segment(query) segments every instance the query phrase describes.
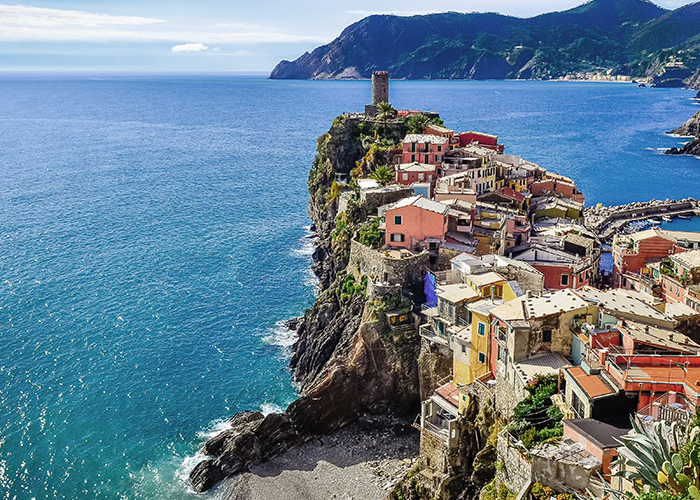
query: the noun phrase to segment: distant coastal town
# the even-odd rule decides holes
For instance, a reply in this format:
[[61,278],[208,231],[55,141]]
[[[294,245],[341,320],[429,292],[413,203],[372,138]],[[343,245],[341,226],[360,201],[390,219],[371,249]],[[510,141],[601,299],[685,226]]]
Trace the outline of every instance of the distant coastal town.
[[[662,229],[662,223],[700,215],[697,199],[655,200],[612,207],[584,207],[584,195],[572,179],[512,154],[497,136],[481,131],[455,132],[435,112],[394,109],[389,103],[389,74],[376,71],[372,76],[372,103],[362,112],[337,117],[330,132],[319,138],[319,153],[309,176],[310,210],[319,238],[315,267],[323,288],[316,305],[302,319],[291,367],[302,384],[301,402],[272,421],[261,415],[243,415],[226,435],[204,448],[214,457],[193,470],[192,483],[200,490],[304,441],[319,431],[343,427],[364,413],[413,414],[412,426],[420,435],[420,454],[386,492],[388,499],[402,499],[571,500],[582,495],[621,497],[646,491],[650,500],[666,491],[699,500],[700,461],[696,461],[699,442],[696,428],[700,406],[700,233]],[[274,444],[274,451],[240,459],[243,441],[254,438],[259,447]],[[327,409],[340,401],[346,404],[347,416]],[[271,428],[284,436],[283,443],[265,435]],[[347,393],[352,380],[365,386]]]

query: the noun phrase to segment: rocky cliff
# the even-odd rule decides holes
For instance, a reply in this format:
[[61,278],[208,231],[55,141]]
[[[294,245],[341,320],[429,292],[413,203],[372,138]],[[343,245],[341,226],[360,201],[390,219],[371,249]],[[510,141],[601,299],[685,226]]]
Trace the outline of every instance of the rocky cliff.
[[[387,137],[403,135],[402,125],[337,119],[329,133],[319,138],[318,151],[309,179],[310,200],[309,211],[320,242],[314,256],[314,270],[321,281],[321,291],[313,307],[305,313],[298,326],[298,339],[293,348],[291,364],[301,395],[284,413],[275,413],[265,416],[257,412],[243,412],[232,417],[230,428],[206,442],[202,450],[208,457],[191,471],[190,480],[196,491],[206,491],[222,479],[243,471],[315,436],[339,429],[366,413],[398,415],[415,412],[419,402],[417,363],[419,344],[415,332],[398,338],[387,334],[388,327],[380,312],[391,302],[400,301],[400,297],[388,296],[368,298],[362,284],[349,281],[343,271],[348,262],[342,229],[336,223],[337,210],[336,173],[346,174],[369,154],[360,141],[364,135],[372,135],[376,127],[382,127]],[[360,206],[343,224],[365,217]]]
[[700,156],[700,112],[697,112],[694,116],[677,129],[676,129],[668,133],[676,135],[693,137],[695,138],[680,148],[673,148],[667,151],[667,154],[682,154],[687,155]]

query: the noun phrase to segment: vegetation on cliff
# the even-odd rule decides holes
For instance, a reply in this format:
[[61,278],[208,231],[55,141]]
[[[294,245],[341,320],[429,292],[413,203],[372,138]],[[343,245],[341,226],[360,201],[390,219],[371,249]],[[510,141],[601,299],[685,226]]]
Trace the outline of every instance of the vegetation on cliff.
[[[271,72],[271,78],[368,78],[374,70],[388,70],[395,78],[418,79],[500,79],[504,78],[549,79],[586,73],[621,74],[637,77],[660,76],[657,83],[671,82],[675,85],[692,74],[700,65],[700,4],[687,5],[670,12],[644,0],[593,0],[576,8],[525,19],[490,13],[447,13],[405,17],[389,15],[373,15],[349,26],[332,42],[303,55],[294,61],[283,61]],[[680,57],[685,65],[681,68],[665,65]]]

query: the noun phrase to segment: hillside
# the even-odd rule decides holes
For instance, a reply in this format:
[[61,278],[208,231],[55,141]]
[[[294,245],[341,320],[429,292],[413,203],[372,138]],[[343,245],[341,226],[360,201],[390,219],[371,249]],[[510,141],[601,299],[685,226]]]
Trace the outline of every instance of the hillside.
[[490,13],[445,13],[405,17],[389,15],[373,15],[350,25],[332,42],[304,54],[294,61],[281,61],[272,72],[270,78],[292,79],[368,78],[374,70],[388,70],[394,78],[419,79],[548,79],[591,74],[627,75],[636,78],[657,76],[656,83],[680,84],[700,66],[700,3],[685,6],[670,12],[645,0],[593,0],[576,8],[525,19]]

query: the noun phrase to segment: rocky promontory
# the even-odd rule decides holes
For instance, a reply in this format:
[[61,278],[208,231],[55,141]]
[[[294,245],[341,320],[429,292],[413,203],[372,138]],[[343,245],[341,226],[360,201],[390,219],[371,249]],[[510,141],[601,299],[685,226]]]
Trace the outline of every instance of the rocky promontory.
[[673,147],[665,153],[670,154],[682,154],[687,155],[700,156],[700,111],[687,121],[680,127],[668,133],[670,134],[687,137],[693,137],[695,138],[680,148]]
[[405,415],[415,413],[419,403],[418,370],[416,361],[420,347],[417,334],[397,338],[387,335],[387,325],[380,312],[389,302],[401,302],[401,296],[367,297],[365,280],[355,282],[352,276],[345,273],[351,240],[358,224],[368,218],[362,206],[354,205],[343,214],[343,223],[339,225],[336,174],[346,175],[354,168],[371,168],[375,162],[383,162],[386,151],[363,144],[363,138],[376,136],[375,129],[379,126],[387,140],[397,142],[406,132],[404,124],[397,120],[369,121],[359,116],[338,117],[329,132],[318,139],[318,151],[309,176],[310,203],[309,210],[318,238],[313,268],[320,281],[321,290],[313,307],[299,320],[291,365],[301,396],[283,413],[275,413],[265,416],[258,412],[239,413],[230,419],[230,428],[206,442],[201,451],[208,457],[190,472],[190,481],[197,492],[209,490],[220,480],[244,471],[315,437],[333,432],[355,421],[362,415]]

